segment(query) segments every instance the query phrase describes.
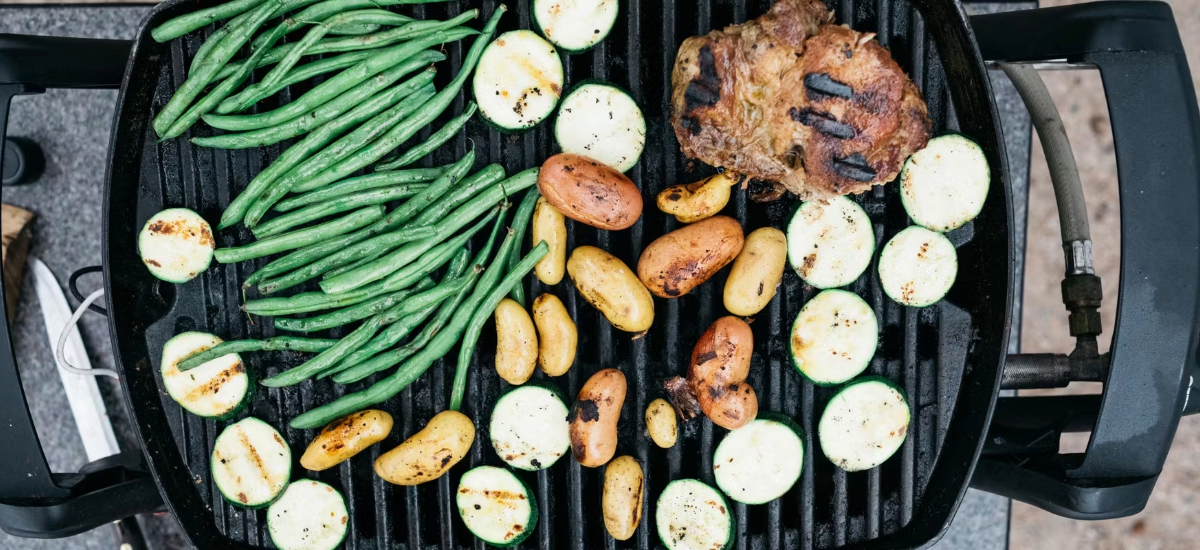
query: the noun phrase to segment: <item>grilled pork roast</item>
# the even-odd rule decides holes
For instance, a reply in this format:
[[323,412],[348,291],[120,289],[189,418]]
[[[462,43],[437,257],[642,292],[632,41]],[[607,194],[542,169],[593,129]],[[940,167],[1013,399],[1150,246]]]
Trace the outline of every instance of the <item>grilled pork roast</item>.
[[685,40],[678,51],[672,78],[672,124],[684,154],[755,179],[778,183],[804,200],[823,200],[839,195],[858,193],[896,178],[907,156],[924,146],[932,131],[927,109],[918,89],[871,33],[862,33],[831,23],[833,15],[820,0],[779,0],[759,19]]

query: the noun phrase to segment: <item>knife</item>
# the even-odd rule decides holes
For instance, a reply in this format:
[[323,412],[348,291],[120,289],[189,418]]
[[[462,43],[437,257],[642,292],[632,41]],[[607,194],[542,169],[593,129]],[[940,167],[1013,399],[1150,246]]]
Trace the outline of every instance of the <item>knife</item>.
[[[88,463],[119,453],[120,449],[115,437],[107,411],[94,377],[75,374],[68,371],[59,364],[55,353],[55,360],[60,378],[66,393],[71,411],[83,442]],[[76,326],[66,327],[72,316],[72,311],[55,276],[45,264],[37,258],[30,256],[27,261],[34,279],[35,288],[41,307],[45,326],[52,350],[56,348],[64,327],[69,330],[63,355],[69,364],[82,369],[90,369],[91,365],[80,334]],[[131,517],[114,522],[120,550],[143,550],[147,547],[135,518]]]

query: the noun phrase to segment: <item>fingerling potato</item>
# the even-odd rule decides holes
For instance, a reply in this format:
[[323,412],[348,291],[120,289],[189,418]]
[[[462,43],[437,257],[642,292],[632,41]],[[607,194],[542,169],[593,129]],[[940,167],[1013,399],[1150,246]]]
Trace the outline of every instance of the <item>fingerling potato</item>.
[[655,444],[661,448],[670,448],[675,444],[677,437],[677,422],[675,410],[667,400],[659,398],[651,402],[646,409],[645,418],[648,432]]
[[568,372],[575,360],[578,337],[576,326],[560,299],[553,294],[543,293],[536,298],[532,304],[533,320],[539,334],[538,365],[545,374],[553,377],[560,376]]
[[532,376],[538,360],[538,336],[529,314],[520,304],[509,298],[504,298],[497,306],[494,313],[497,335],[497,344],[495,360],[495,367],[499,376],[507,382],[514,385],[524,384]]
[[763,227],[751,232],[746,238],[741,251],[734,261],[724,289],[723,298],[726,309],[734,315],[747,316],[754,315],[763,310],[774,296],[783,274],[787,258],[787,244],[785,234],[776,228]]
[[644,474],[640,464],[633,456],[623,455],[612,460],[606,467],[602,497],[602,510],[606,529],[614,539],[624,541],[632,537],[638,527],[642,513],[644,485]]
[[384,480],[397,485],[418,485],[438,478],[465,457],[473,442],[475,435],[475,428],[470,418],[460,412],[448,410],[435,415],[424,428],[393,449],[379,456],[374,463],[375,473]]
[[727,204],[731,194],[731,187],[737,184],[742,178],[733,178],[727,173],[721,173],[687,185],[676,185],[669,187],[658,194],[656,200],[658,208],[665,213],[673,215],[680,223],[692,223],[713,216],[722,210]]
[[562,153],[549,157],[542,165],[538,178],[538,188],[546,200],[565,216],[585,224],[602,229],[615,230],[625,229],[633,225],[642,214],[643,204],[641,193],[635,184],[621,172],[589,157],[567,153]]
[[627,389],[626,378],[618,369],[607,368],[595,373],[582,387],[570,415],[570,439],[573,456],[584,467],[596,467],[607,463],[615,453],[617,442],[617,425]]
[[545,241],[549,248],[547,253],[534,267],[535,276],[543,283],[549,285],[554,285],[560,283],[565,272],[567,233],[565,221],[565,217],[543,197],[537,199],[531,223],[532,244],[536,246],[540,241]]
[[748,324],[738,317],[726,316],[717,320],[704,332],[694,348],[688,374],[688,380],[704,414],[715,424],[730,430],[746,425],[757,416],[758,404],[755,391],[746,381],[749,371],[753,346],[753,334]]
[[742,248],[743,242],[742,228],[736,220],[726,216],[714,216],[665,234],[649,244],[639,258],[637,269],[639,280],[655,295],[665,298],[675,298],[686,294],[711,277],[735,258]]
[[389,413],[380,410],[368,409],[341,418],[324,427],[309,445],[300,460],[301,465],[308,470],[321,471],[328,469],[350,458],[375,443],[387,437],[393,426],[393,418]]
[[629,332],[643,332],[651,327],[654,317],[654,303],[650,293],[629,267],[618,258],[601,249],[591,246],[580,246],[573,250],[566,266],[568,275],[583,298],[602,312],[608,321],[618,329]]

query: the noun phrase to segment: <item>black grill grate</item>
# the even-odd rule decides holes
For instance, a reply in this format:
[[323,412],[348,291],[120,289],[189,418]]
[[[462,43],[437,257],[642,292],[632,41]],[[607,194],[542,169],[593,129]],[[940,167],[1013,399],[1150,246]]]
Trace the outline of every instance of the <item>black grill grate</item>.
[[[899,381],[909,395],[914,415],[910,433],[899,455],[873,471],[849,475],[833,467],[816,449],[815,423],[832,390],[812,386],[795,372],[786,351],[788,330],[800,307],[814,294],[789,269],[777,296],[752,324],[756,340],[750,381],[760,394],[760,409],[788,413],[810,433],[803,478],[786,496],[763,506],[734,505],[738,548],[824,548],[871,540],[900,530],[912,520],[941,448],[974,335],[971,314],[947,302],[922,310],[901,307],[884,297],[872,268],[851,288],[874,307],[882,332],[880,348],[868,371]],[[543,549],[650,548],[659,545],[653,524],[654,501],[669,480],[691,476],[712,483],[711,456],[722,431],[703,418],[682,425],[679,441],[671,450],[657,449],[644,434],[645,405],[662,394],[661,381],[684,371],[694,342],[709,323],[724,314],[719,296],[728,270],[676,301],[656,300],[656,324],[647,336],[633,342],[578,297],[567,281],[550,289],[533,280],[530,297],[547,290],[561,297],[580,328],[579,356],[573,369],[556,382],[572,396],[592,372],[607,366],[624,370],[632,387],[621,416],[619,454],[632,454],[644,464],[647,480],[642,525],[630,541],[616,542],[606,535],[600,510],[603,469],[585,469],[566,457],[547,471],[520,474],[536,491],[542,513],[536,532],[522,547]],[[646,243],[679,225],[653,208],[655,193],[671,184],[694,181],[710,173],[709,168],[682,158],[669,125],[670,73],[678,44],[686,37],[758,16],[770,6],[770,0],[624,1],[614,33],[591,52],[563,58],[567,86],[588,78],[606,79],[631,91],[648,117],[647,153],[628,175],[641,186],[647,206],[643,219],[626,231],[611,233],[569,222],[569,247],[592,244],[611,251],[633,266]],[[504,465],[490,448],[487,425],[495,398],[507,389],[492,367],[493,340],[485,333],[469,381],[465,411],[476,421],[477,437],[467,460],[436,482],[412,488],[390,486],[372,474],[373,459],[417,431],[434,414],[446,408],[453,362],[440,362],[404,393],[379,406],[396,416],[397,426],[387,440],[334,469],[318,473],[295,467],[294,477],[311,477],[341,488],[352,513],[347,549],[485,548],[455,516],[452,485],[465,470],[480,464]],[[136,219],[143,220],[165,205],[185,205],[212,219],[282,148],[225,152],[194,148],[184,138],[158,143],[145,127],[149,112],[124,115],[142,120],[141,163]],[[154,285],[149,297],[163,305],[141,324],[150,361],[137,363],[139,385],[158,369],[157,352],[168,337],[186,329],[207,330],[228,339],[273,335],[270,323],[249,324],[240,311],[240,282],[265,261],[215,266],[188,286]],[[839,21],[873,31],[923,90],[937,133],[958,128],[941,67],[921,17],[905,1],[843,1],[835,6]],[[160,392],[166,416],[193,484],[218,531],[231,541],[269,547],[264,511],[246,511],[224,504],[208,473],[210,447],[223,424],[186,414]],[[448,164],[473,143],[479,157],[475,168],[498,161],[511,173],[536,164],[555,151],[549,123],[521,135],[498,134],[476,118],[462,135],[424,161],[426,165]],[[260,387],[249,412],[280,428],[298,458],[316,431],[286,429],[287,420],[346,391],[326,381],[285,389]],[[202,40],[192,35],[144,62],[155,112],[183,80],[186,66]],[[893,184],[856,198],[872,218],[878,243],[908,224]],[[727,208],[747,229],[785,226],[792,200],[760,206],[738,191]],[[480,6],[485,20],[499,2],[479,0],[402,8],[420,17],[441,19]],[[284,352],[249,357],[250,366],[270,376],[301,360]],[[499,29],[530,28],[529,0],[517,0]],[[463,44],[453,44],[439,70],[438,83],[445,83],[460,67]],[[242,229],[219,233],[222,247],[250,241],[251,235]],[[295,86],[259,107],[268,109],[298,96],[309,87]],[[975,236],[971,224],[949,235],[960,246]],[[160,468],[160,480],[169,496],[173,489]],[[459,113],[466,101],[461,95],[451,110]],[[133,404],[151,411],[160,404]]]

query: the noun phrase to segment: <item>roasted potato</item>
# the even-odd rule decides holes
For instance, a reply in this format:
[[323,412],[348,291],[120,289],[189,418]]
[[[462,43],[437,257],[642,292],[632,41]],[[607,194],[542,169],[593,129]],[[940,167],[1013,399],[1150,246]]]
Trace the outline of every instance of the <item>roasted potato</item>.
[[549,285],[554,285],[560,283],[565,272],[567,233],[565,221],[565,217],[543,197],[538,197],[531,222],[532,244],[536,246],[540,241],[545,241],[549,248],[547,254],[534,267],[535,276],[543,283]]
[[578,338],[576,326],[560,299],[553,294],[543,293],[533,301],[533,320],[539,334],[538,366],[546,375],[554,377],[564,375],[575,361]]
[[538,336],[529,314],[522,306],[512,299],[504,298],[497,306],[494,313],[497,335],[497,344],[495,360],[495,367],[499,376],[507,382],[514,385],[524,384],[532,376],[538,360]]
[[675,185],[667,188],[657,195],[657,206],[662,212],[673,215],[680,223],[692,223],[713,216],[722,210],[727,204],[731,194],[731,187],[737,184],[742,178],[735,179],[723,173],[686,185]]
[[470,418],[460,412],[448,410],[435,415],[424,428],[393,449],[379,456],[374,464],[375,473],[384,480],[397,485],[418,485],[438,478],[464,457],[472,445],[475,435],[475,428]]
[[603,313],[607,320],[620,330],[631,332],[643,332],[651,327],[654,317],[654,304],[650,293],[630,268],[618,258],[601,249],[591,246],[582,246],[574,249],[567,263],[567,273],[582,297]]
[[379,410],[368,409],[343,417],[324,427],[309,445],[300,460],[301,465],[308,470],[319,471],[328,469],[350,458],[375,443],[387,437],[393,426],[393,418],[389,413]]
[[582,387],[570,415],[570,439],[573,456],[584,467],[596,467],[607,463],[615,453],[617,442],[617,425],[627,389],[625,375],[616,369],[608,368],[595,373]]
[[631,180],[619,171],[591,158],[569,153],[561,153],[548,158],[542,165],[537,181],[539,190],[546,200],[565,216],[585,224],[602,229],[617,230],[628,228],[641,216],[643,207],[641,192]]
[[641,520],[644,488],[644,474],[640,464],[633,456],[623,455],[612,460],[606,467],[602,497],[602,511],[606,529],[615,540],[627,540],[633,536]]
[[675,410],[667,400],[659,398],[649,404],[645,412],[645,418],[648,432],[655,444],[661,448],[670,448],[676,443],[678,429]]
[[765,307],[775,295],[777,287],[781,280],[787,260],[787,244],[785,234],[776,228],[764,227],[751,232],[746,238],[741,251],[735,259],[725,286],[723,297],[725,307],[732,314],[743,316],[755,315]]
[[639,258],[637,269],[639,279],[655,295],[665,298],[674,298],[684,295],[708,279],[737,256],[743,246],[743,233],[740,224],[728,216],[715,216],[670,232],[656,239],[647,246]]
[[755,391],[746,381],[749,372],[753,343],[753,335],[748,323],[737,317],[727,316],[718,319],[704,332],[693,350],[687,378],[704,414],[715,424],[731,430],[743,426],[756,418],[759,409]]

